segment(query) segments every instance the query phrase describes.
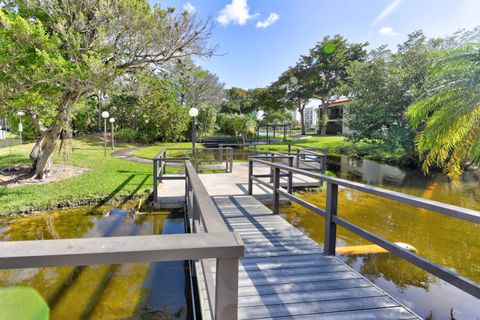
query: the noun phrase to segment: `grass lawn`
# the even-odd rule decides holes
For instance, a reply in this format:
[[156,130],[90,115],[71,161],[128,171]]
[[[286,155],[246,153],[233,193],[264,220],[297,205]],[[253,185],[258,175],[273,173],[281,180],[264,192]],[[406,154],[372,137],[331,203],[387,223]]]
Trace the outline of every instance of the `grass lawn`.
[[289,140],[281,143],[265,145],[258,145],[257,149],[261,150],[276,151],[288,151],[288,144],[293,144],[297,146],[306,146],[322,148],[328,148],[328,154],[345,154],[351,156],[358,156],[367,158],[381,160],[379,159],[401,160],[404,156],[403,150],[398,150],[394,152],[388,152],[384,150],[379,146],[371,143],[361,142],[355,144],[347,140],[342,136],[312,136],[312,138],[296,140]]
[[[192,148],[192,142],[179,142],[177,143],[166,143],[142,148],[133,153],[137,156],[148,159],[153,159],[158,153],[161,149],[165,147],[170,148]],[[178,156],[179,157],[184,156],[184,151],[172,151],[167,154],[168,157],[174,157]],[[200,143],[196,143],[196,148],[203,149],[203,145]]]
[[[103,145],[99,138],[91,136],[73,140],[74,148],[82,148],[69,153],[69,161],[64,161],[62,155],[55,154],[54,163],[63,163],[88,168],[89,171],[79,176],[61,181],[40,185],[27,185],[8,188],[0,186],[0,215],[4,215],[48,209],[60,207],[102,202],[120,202],[129,197],[144,194],[146,189],[152,188],[152,167],[148,165],[135,163],[117,159],[111,156],[109,150],[106,159],[103,154]],[[28,157],[33,144],[0,149],[0,169],[16,164],[29,163]],[[130,145],[118,145],[119,149]]]

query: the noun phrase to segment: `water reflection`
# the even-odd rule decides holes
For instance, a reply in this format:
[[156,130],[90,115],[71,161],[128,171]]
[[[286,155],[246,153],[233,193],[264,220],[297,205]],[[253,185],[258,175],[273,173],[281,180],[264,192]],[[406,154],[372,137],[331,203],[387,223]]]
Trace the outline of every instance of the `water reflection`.
[[[114,265],[98,265],[83,267],[70,267],[6,270],[0,272],[0,286],[30,286],[36,289],[49,304],[51,311],[51,319],[108,319],[131,318],[156,319],[188,319],[192,316],[189,295],[190,290],[186,262],[141,263]],[[107,211],[86,209],[65,210],[21,218],[0,220],[0,241],[7,241],[71,238],[147,235],[155,234],[184,233],[184,224],[182,214],[169,212],[130,216],[127,210],[113,209]]]
[[[447,267],[472,280],[480,283],[480,226],[450,217],[348,189],[340,189],[338,210],[341,217],[390,241],[407,243],[417,248],[420,255],[434,262]],[[414,266],[390,254],[369,254],[353,256],[343,256],[344,261],[422,316],[425,317],[432,313],[435,319],[450,319],[450,313],[452,308],[456,319],[480,319],[480,301]],[[445,176],[438,174],[426,177],[420,171],[402,169],[368,160],[353,160],[346,157],[329,157],[328,168],[341,178],[366,183],[409,194],[474,209],[480,210],[479,174],[469,172],[463,175],[458,183],[453,183]],[[287,220],[319,243],[324,243],[324,223],[323,218],[297,205],[282,207],[282,212]],[[344,246],[368,244],[367,241],[340,227],[337,236],[337,245]],[[301,192],[300,197],[325,209],[325,192]]]

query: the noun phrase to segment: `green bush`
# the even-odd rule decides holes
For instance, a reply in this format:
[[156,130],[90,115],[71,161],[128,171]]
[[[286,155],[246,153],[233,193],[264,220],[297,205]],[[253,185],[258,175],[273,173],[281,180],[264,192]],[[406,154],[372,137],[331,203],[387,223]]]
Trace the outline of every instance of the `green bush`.
[[121,129],[117,131],[116,135],[116,139],[123,142],[130,143],[134,142],[136,139],[137,134],[136,131],[130,128],[124,128],[126,129]]

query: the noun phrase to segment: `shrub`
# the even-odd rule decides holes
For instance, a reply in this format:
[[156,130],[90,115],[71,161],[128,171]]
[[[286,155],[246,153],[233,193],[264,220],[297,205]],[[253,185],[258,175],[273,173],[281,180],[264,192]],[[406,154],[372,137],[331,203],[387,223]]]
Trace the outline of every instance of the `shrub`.
[[126,129],[121,129],[117,131],[116,135],[116,139],[123,142],[130,143],[134,142],[136,139],[136,135],[137,135],[136,131],[130,128],[124,128]]

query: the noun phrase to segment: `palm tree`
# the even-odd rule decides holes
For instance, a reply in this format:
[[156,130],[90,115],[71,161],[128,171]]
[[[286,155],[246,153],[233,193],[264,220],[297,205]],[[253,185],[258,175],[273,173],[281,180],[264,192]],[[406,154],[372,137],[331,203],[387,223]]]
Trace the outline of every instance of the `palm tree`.
[[441,167],[449,176],[457,176],[461,174],[466,166],[480,163],[480,45],[470,45],[459,49],[446,51],[441,54],[426,85],[424,93],[407,111],[407,116],[413,126],[420,130],[416,138],[416,143],[420,156],[423,161],[422,169],[427,174],[432,167]]

